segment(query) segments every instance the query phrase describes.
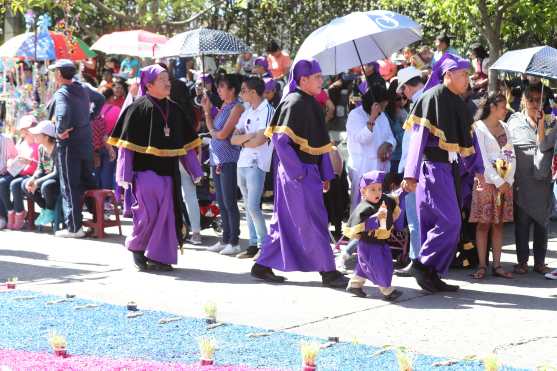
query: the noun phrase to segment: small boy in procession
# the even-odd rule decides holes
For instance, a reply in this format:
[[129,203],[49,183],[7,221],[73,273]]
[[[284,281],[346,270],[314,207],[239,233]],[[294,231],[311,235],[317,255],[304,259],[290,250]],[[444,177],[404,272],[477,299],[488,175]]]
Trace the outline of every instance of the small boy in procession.
[[393,271],[393,266],[391,250],[387,242],[393,228],[401,231],[404,227],[404,218],[398,201],[405,199],[401,195],[402,191],[396,191],[392,194],[384,194],[382,185],[385,177],[385,172],[375,170],[364,174],[360,181],[361,201],[352,213],[345,228],[344,233],[347,237],[358,240],[357,254],[358,258],[354,274],[349,283],[346,291],[358,297],[368,297],[363,288],[366,278],[378,286],[384,300],[393,301],[402,295],[402,292],[391,287]]

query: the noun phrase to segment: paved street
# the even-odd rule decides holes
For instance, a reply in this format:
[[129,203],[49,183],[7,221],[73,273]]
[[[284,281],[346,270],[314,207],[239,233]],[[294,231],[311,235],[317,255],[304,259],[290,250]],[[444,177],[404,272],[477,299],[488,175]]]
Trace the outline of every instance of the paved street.
[[[376,346],[388,344],[405,346],[418,352],[449,358],[461,358],[471,355],[483,356],[494,351],[505,365],[534,368],[543,364],[557,365],[557,338],[553,324],[557,317],[557,284],[533,273],[510,280],[488,276],[484,282],[472,282],[468,271],[452,271],[450,282],[461,285],[461,291],[453,295],[427,295],[419,290],[413,279],[394,277],[393,285],[403,288],[404,295],[397,304],[388,304],[380,300],[377,289],[367,287],[375,296],[371,299],[354,298],[341,291],[322,288],[319,275],[310,273],[288,273],[285,285],[270,285],[254,281],[249,274],[252,261],[227,257],[204,251],[203,247],[187,246],[174,272],[166,274],[137,273],[133,268],[130,254],[122,247],[123,237],[116,236],[117,228],[111,228],[109,239],[62,240],[45,233],[0,231],[0,279],[17,275],[22,289],[60,295],[71,293],[83,298],[122,305],[133,299],[142,309],[156,309],[189,316],[203,317],[203,304],[210,300],[217,303],[221,321],[322,337],[337,336],[342,340],[354,340]],[[514,247],[512,243],[512,226],[506,228],[505,265],[508,270],[514,260]],[[547,263],[557,267],[557,241],[552,233]],[[205,240],[207,245],[217,240],[206,231]],[[130,221],[125,220],[124,235],[130,231]],[[242,238],[246,238],[247,228],[242,224]]]

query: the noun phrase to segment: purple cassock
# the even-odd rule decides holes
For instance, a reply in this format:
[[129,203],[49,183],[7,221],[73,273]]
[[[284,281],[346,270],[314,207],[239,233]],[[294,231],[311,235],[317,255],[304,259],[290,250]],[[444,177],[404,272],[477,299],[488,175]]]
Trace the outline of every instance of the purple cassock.
[[[116,180],[120,183],[128,183],[133,194],[132,212],[133,216],[133,232],[126,239],[125,245],[132,252],[145,251],[145,257],[155,262],[169,265],[177,263],[177,248],[182,242],[182,207],[179,161],[194,179],[203,175],[195,150],[201,143],[187,115],[173,102],[167,99],[157,99],[147,94],[137,99],[125,109],[108,140],[109,144],[120,148],[117,163]],[[145,94],[148,83],[153,82],[164,69],[157,64],[143,68],[141,72],[141,90]]]
[[[404,195],[401,189],[391,194],[383,194],[380,200],[375,204],[363,199],[357,206],[352,213],[344,230],[344,234],[351,239],[358,239],[357,254],[358,258],[355,270],[355,275],[369,280],[380,287],[387,288],[391,286],[393,271],[392,253],[387,241],[393,229],[399,231],[404,230]],[[381,171],[372,171],[363,175],[360,184],[360,188],[376,183],[383,183],[385,173]],[[376,215],[383,202],[387,209],[387,216],[384,230],[380,225],[380,222]]]
[[[446,275],[456,252],[461,230],[460,191],[461,185],[460,174],[463,168],[470,174],[483,173],[484,169],[478,143],[472,128],[473,119],[470,115],[462,98],[452,92],[442,84],[430,88],[414,106],[413,110],[405,124],[404,129],[412,131],[404,177],[418,180],[416,192],[417,211],[420,222],[421,248],[417,259],[425,266],[434,269],[439,275]],[[469,68],[469,63],[450,54],[447,54],[437,63],[430,80],[436,80],[438,84],[446,71]],[[435,84],[427,83],[428,87]]]
[[320,72],[319,65],[314,61],[303,60],[297,62],[293,69],[290,81],[286,88],[288,93],[278,107],[265,134],[272,139],[275,151],[273,166],[275,174],[275,192],[274,210],[269,234],[263,242],[257,264],[283,271],[326,272],[335,271],[335,263],[328,232],[328,218],[323,196],[323,182],[335,177],[328,154],[332,148],[325,125],[323,110],[312,96],[297,88],[296,80],[301,76],[308,76]]

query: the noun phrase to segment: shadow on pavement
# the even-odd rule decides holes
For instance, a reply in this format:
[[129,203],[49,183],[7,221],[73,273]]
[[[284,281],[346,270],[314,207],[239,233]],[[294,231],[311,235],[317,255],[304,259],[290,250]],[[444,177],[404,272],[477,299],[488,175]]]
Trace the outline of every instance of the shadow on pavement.
[[17,276],[20,281],[32,281],[48,279],[54,279],[63,280],[71,276],[94,273],[93,271],[80,269],[76,269],[61,267],[47,267],[30,264],[26,264],[0,261],[0,269],[1,275],[0,279],[13,276]]
[[396,305],[403,307],[418,309],[472,309],[475,307],[486,307],[501,308],[523,310],[538,310],[555,311],[555,298],[544,298],[524,295],[503,293],[485,292],[466,289],[462,289],[455,293],[439,293],[421,296],[416,298],[411,298],[406,301],[402,299]]

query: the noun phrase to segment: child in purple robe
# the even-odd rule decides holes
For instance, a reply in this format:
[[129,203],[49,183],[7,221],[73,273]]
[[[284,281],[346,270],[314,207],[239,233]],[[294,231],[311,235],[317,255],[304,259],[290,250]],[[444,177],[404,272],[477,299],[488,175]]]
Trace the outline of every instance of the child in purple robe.
[[394,289],[391,285],[393,270],[393,265],[391,251],[387,241],[390,236],[392,229],[401,230],[404,226],[404,220],[399,202],[401,192],[390,194],[384,194],[382,185],[386,172],[374,170],[363,175],[360,181],[360,189],[362,200],[352,213],[343,233],[348,237],[359,240],[357,249],[358,257],[354,275],[347,286],[346,291],[358,297],[368,297],[363,289],[366,279],[377,285],[385,301],[393,301],[402,295],[401,291]]

